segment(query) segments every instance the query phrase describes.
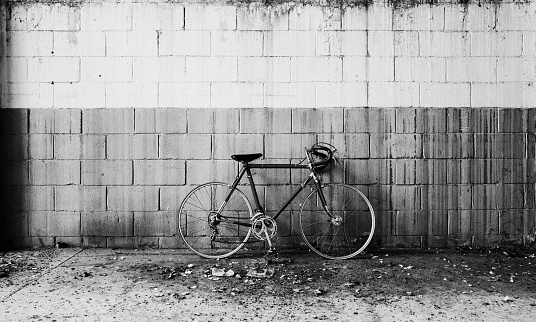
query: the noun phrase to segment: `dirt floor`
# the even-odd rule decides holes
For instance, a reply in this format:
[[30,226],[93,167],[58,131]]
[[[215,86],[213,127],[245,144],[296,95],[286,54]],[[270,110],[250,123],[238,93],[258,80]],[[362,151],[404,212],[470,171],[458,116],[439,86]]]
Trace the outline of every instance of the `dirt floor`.
[[282,253],[278,259],[267,262],[261,252],[223,260],[206,260],[182,250],[125,250],[68,248],[0,253],[0,321],[279,321],[457,321],[463,319],[469,321],[534,321],[536,314],[536,251],[495,249],[478,251],[467,249],[443,251],[418,251],[382,250],[348,261],[329,261],[312,254]]

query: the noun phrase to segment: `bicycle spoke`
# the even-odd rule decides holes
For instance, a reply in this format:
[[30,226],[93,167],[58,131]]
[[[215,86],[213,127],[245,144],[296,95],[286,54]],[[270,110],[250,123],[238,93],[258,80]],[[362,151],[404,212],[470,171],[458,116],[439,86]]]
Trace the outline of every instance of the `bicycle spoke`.
[[[326,213],[320,201],[319,193],[316,191],[311,192],[306,198],[302,205],[300,215],[300,226],[303,237],[308,245],[313,251],[322,256],[331,259],[345,259],[350,258],[363,251],[370,241],[374,230],[374,214],[369,202],[363,194],[356,189],[350,186],[342,184],[325,184],[323,191],[328,208],[333,216],[340,215],[342,220],[340,224],[335,224],[330,221],[333,219],[326,220],[328,224],[318,219],[321,213]],[[369,221],[370,226],[370,230],[365,230],[368,234],[368,239],[357,247],[354,241],[361,237],[359,232],[363,229],[356,226],[359,219],[360,227],[362,219]],[[357,209],[362,209],[362,205],[369,209],[367,211],[357,211]]]

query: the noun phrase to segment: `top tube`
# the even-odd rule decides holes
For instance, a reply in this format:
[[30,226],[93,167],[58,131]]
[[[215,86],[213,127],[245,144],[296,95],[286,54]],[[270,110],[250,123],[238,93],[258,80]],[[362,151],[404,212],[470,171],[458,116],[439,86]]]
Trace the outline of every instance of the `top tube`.
[[295,168],[308,169],[309,167],[308,165],[302,164],[261,164],[253,163],[251,164],[249,163],[246,165],[250,168]]

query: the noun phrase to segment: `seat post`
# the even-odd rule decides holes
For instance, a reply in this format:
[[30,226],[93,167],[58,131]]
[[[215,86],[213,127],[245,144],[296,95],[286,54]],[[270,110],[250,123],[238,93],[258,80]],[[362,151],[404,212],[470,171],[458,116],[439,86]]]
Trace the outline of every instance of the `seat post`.
[[246,170],[247,177],[249,182],[252,193],[255,203],[256,208],[255,211],[257,215],[259,213],[264,214],[264,210],[262,206],[260,204],[259,198],[257,193],[255,185],[251,171],[247,162],[241,162],[243,163]]

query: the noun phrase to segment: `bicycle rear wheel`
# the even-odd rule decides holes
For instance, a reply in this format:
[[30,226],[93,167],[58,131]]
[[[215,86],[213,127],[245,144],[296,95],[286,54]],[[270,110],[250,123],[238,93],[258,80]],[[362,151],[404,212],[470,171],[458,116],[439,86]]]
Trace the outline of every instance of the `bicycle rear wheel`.
[[227,257],[237,252],[249,238],[251,231],[249,226],[253,211],[247,198],[241,190],[235,189],[228,202],[223,206],[225,199],[230,191],[230,187],[224,183],[214,182],[201,185],[193,189],[184,199],[179,209],[179,232],[187,247],[200,256],[214,259]]
[[[315,188],[305,199],[300,210],[300,225],[302,236],[311,250],[322,257],[330,259],[348,259],[360,253],[367,247],[371,240],[375,229],[375,217],[373,209],[369,201],[363,193],[354,187],[343,184],[325,184],[322,189],[329,212],[324,209],[320,200],[319,191]],[[335,221],[330,214],[341,219]]]

